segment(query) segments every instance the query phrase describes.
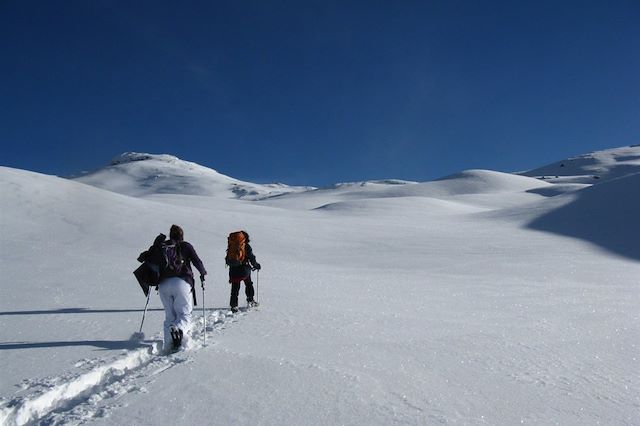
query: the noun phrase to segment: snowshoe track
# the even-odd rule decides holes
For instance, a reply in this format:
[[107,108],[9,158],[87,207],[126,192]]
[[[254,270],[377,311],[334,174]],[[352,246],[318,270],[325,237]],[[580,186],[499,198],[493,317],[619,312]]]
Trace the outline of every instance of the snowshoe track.
[[[75,366],[86,370],[81,373],[73,373],[36,380],[31,379],[23,381],[23,389],[19,394],[27,393],[17,396],[10,400],[0,402],[0,425],[7,426],[34,424],[56,425],[61,424],[80,424],[92,418],[105,416],[108,412],[121,406],[118,402],[119,398],[130,392],[146,392],[145,385],[152,382],[155,376],[175,366],[192,361],[192,353],[203,348],[203,317],[195,318],[188,348],[168,355],[161,354],[162,340],[145,341],[146,347],[128,351],[112,360],[100,359],[79,361]],[[233,315],[227,315],[227,310],[214,310],[208,314],[206,331],[210,340],[212,332],[219,332],[246,314],[247,310],[241,310]]]

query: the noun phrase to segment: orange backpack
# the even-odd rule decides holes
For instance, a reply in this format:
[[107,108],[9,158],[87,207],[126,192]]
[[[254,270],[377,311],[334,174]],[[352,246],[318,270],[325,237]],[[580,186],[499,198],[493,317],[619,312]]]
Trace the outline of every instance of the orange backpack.
[[228,235],[228,244],[226,258],[225,257],[226,264],[232,267],[242,265],[246,258],[246,237],[243,231],[234,232]]

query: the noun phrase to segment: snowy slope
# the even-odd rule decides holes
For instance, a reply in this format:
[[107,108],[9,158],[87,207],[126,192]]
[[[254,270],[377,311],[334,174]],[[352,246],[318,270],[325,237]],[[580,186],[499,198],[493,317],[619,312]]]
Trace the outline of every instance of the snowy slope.
[[156,194],[180,194],[218,196],[229,198],[246,198],[251,199],[310,189],[306,187],[292,187],[281,184],[260,185],[241,181],[221,174],[214,170],[192,162],[185,161],[170,155],[159,155],[129,152],[114,158],[108,166],[77,178],[75,180],[107,190],[133,196],[142,196]]
[[[558,201],[560,206],[536,218],[529,224],[531,228],[559,234],[590,241],[619,254],[630,257],[640,262],[640,245],[636,236],[640,236],[640,171],[625,176],[598,184],[580,191],[574,194],[562,196]],[[615,199],[615,205],[609,204]]]
[[[249,202],[212,194],[172,194],[158,187],[140,189],[140,199],[71,181],[16,169],[0,168],[0,184],[3,238],[1,261],[3,297],[0,301],[0,423],[173,425],[177,424],[521,424],[639,424],[640,378],[637,353],[640,331],[638,279],[640,268],[633,238],[640,213],[637,198],[638,174],[596,185],[558,185],[532,178],[488,171],[469,171],[434,182],[361,182]],[[163,315],[158,297],[154,294],[145,320],[143,341],[128,340],[139,327],[145,300],[131,274],[139,254],[158,232],[166,232],[173,222],[182,225],[209,270],[206,295],[207,345],[203,346],[201,305],[195,309],[196,322],[191,349],[166,358],[156,354]],[[259,279],[260,309],[230,317],[226,314],[229,292],[223,260],[227,233],[237,229],[248,229],[262,269]],[[206,173],[186,186],[203,189],[212,182]],[[122,187],[135,194],[135,178]]]
[[[261,201],[262,204],[290,208],[306,209],[321,208],[328,200],[333,204],[345,201],[385,198],[418,197],[433,199],[437,199],[469,204],[476,207],[482,205],[488,208],[495,208],[516,203],[521,203],[539,198],[533,192],[537,190],[547,189],[554,186],[547,182],[532,178],[486,170],[469,170],[434,181],[420,183],[400,181],[363,182],[338,185],[334,187],[298,193],[287,194]],[[511,197],[504,196],[511,193]]]
[[553,182],[596,183],[613,179],[632,173],[638,172],[640,168],[640,145],[610,149],[582,155],[566,159],[522,173],[525,176],[538,177],[548,179]]

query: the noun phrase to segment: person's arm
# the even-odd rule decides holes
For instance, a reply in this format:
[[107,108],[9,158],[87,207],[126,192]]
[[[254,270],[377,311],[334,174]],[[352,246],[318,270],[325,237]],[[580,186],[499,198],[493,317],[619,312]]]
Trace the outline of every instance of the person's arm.
[[184,242],[185,247],[187,252],[187,257],[193,264],[200,273],[201,277],[206,276],[207,272],[201,260],[197,254],[195,250],[191,244],[187,242]]
[[247,250],[246,257],[248,259],[250,266],[254,269],[260,270],[261,268],[260,264],[258,263],[250,245],[247,244],[246,249]]

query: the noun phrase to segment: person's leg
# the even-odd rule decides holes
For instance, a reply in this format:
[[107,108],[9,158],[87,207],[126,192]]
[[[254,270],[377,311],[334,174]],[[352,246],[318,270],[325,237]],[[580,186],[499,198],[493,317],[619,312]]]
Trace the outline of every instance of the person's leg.
[[193,301],[191,291],[191,285],[181,279],[180,282],[176,283],[175,290],[174,309],[176,313],[176,318],[174,325],[181,329],[185,333],[191,328],[192,306]]
[[230,307],[237,307],[238,305],[238,298],[240,287],[240,282],[233,282],[232,281],[231,286]]
[[244,280],[245,286],[245,293],[247,302],[252,302],[254,299],[254,288],[253,283],[250,277]]
[[[175,293],[174,304],[174,308],[176,315],[176,319],[174,322],[174,326],[181,330],[185,338],[191,330],[192,320],[192,304],[191,285],[181,279],[177,279],[174,285]],[[185,343],[185,341],[183,337],[183,347]]]
[[170,333],[170,326],[175,322],[176,318],[174,307],[174,297],[172,291],[171,283],[166,281],[159,285],[158,289],[161,301],[165,311],[165,318],[163,326],[163,334],[164,338],[163,345],[163,350],[166,351],[172,348],[173,343]]

